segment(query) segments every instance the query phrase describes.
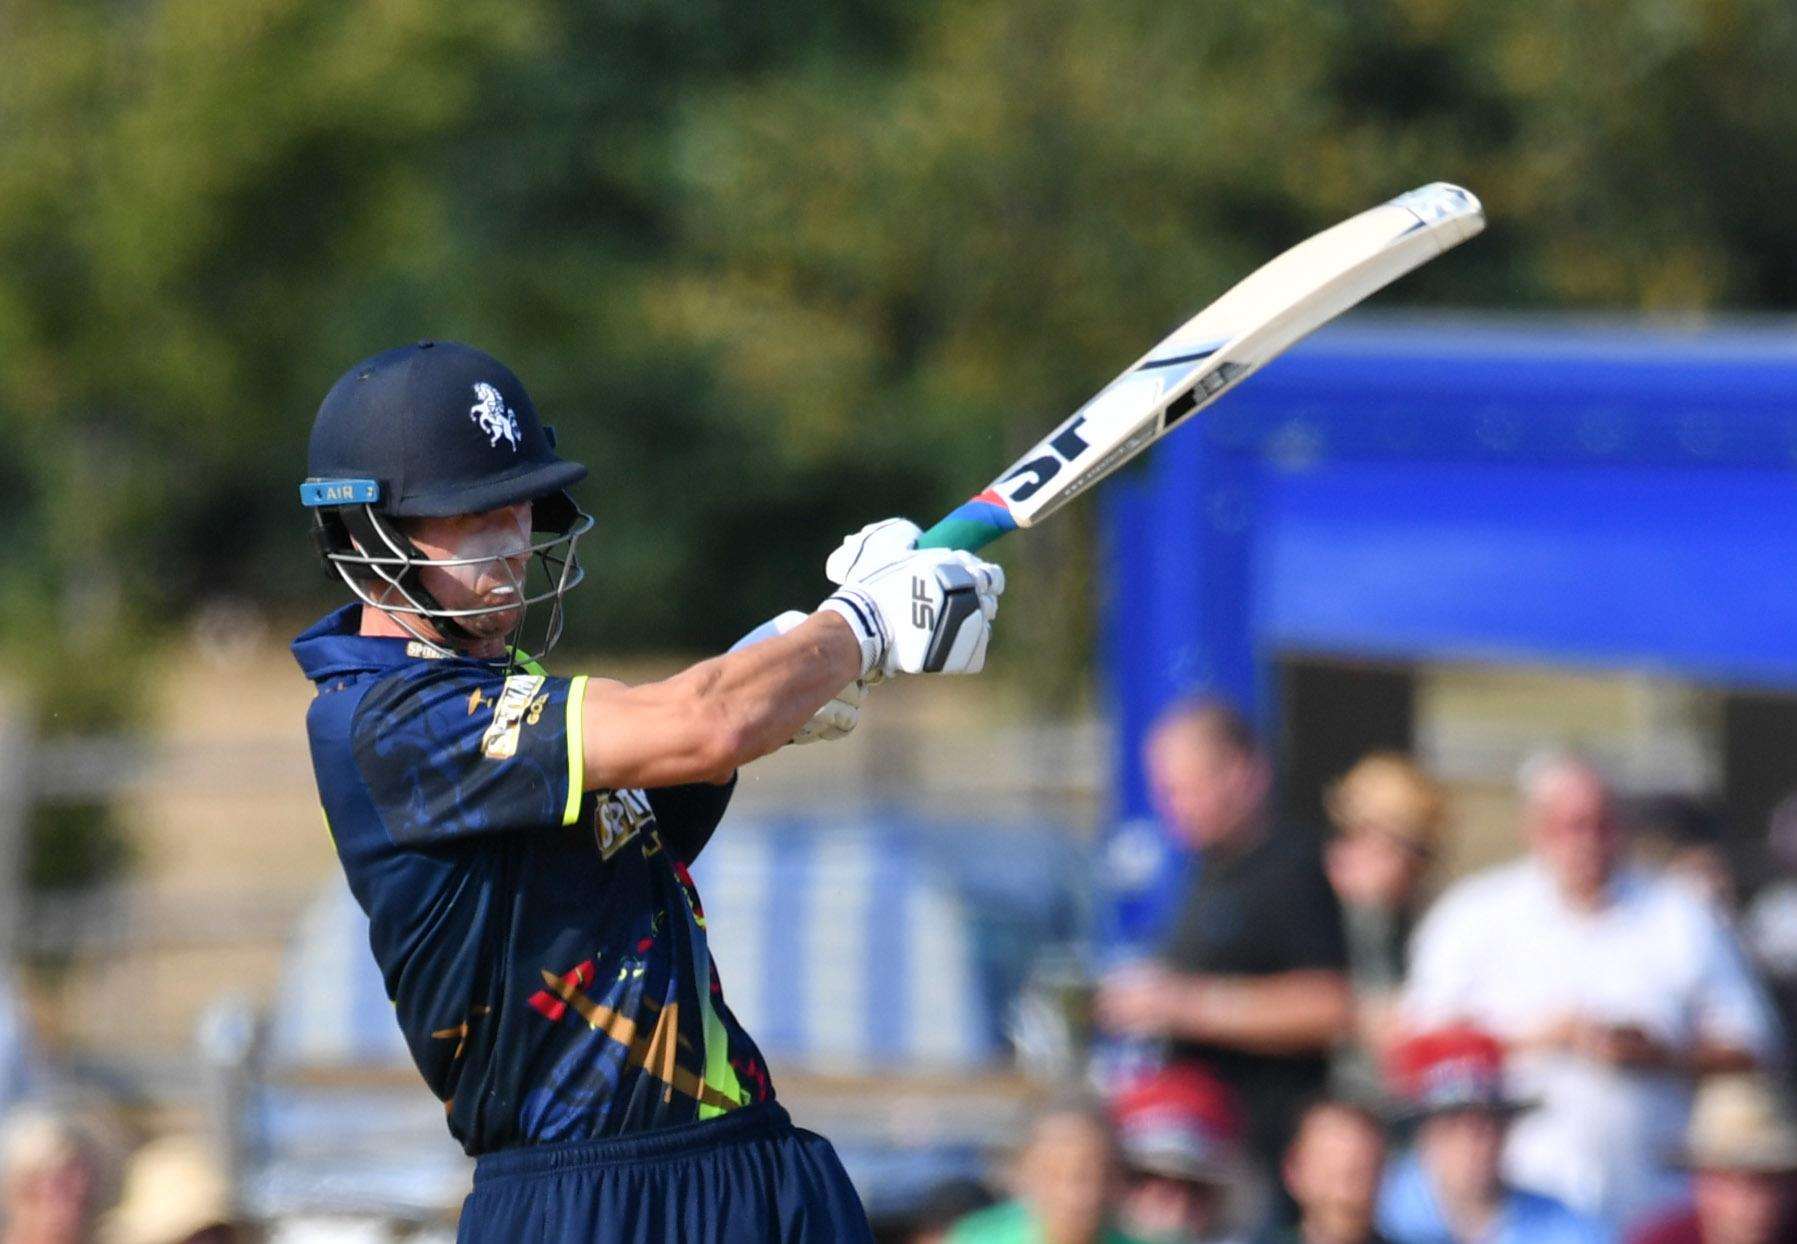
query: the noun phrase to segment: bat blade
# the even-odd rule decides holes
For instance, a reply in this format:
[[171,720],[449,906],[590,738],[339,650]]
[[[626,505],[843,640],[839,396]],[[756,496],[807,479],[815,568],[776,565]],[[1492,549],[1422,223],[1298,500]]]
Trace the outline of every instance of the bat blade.
[[1480,201],[1465,188],[1434,182],[1361,213],[1298,244],[1257,269],[1135,361],[982,491],[920,536],[919,547],[979,548],[1013,529],[1033,525],[1091,487],[1303,337],[1408,272],[1477,234],[1485,225]]

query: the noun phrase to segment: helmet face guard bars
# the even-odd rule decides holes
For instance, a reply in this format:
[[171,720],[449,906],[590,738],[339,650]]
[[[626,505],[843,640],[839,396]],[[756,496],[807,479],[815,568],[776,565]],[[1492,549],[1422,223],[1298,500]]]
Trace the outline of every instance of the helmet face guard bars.
[[[577,555],[577,541],[594,527],[594,518],[580,510],[566,492],[560,490],[533,500],[533,535],[529,544],[509,551],[457,558],[432,558],[421,552],[368,495],[306,497],[315,510],[314,539],[322,559],[364,604],[388,613],[420,643],[442,656],[463,655],[442,640],[476,642],[486,638],[463,624],[465,620],[516,611],[519,618],[505,641],[512,663],[540,659],[559,641],[565,622],[564,595],[582,582],[585,574]],[[448,567],[502,565],[513,596],[500,603],[457,609],[446,608],[422,583],[423,569]],[[539,644],[527,650],[522,643],[533,605],[549,604]],[[425,634],[414,618],[427,621],[442,639]],[[521,573],[512,563],[528,557]],[[330,486],[307,483],[321,494]],[[538,528],[550,533],[537,539]]]

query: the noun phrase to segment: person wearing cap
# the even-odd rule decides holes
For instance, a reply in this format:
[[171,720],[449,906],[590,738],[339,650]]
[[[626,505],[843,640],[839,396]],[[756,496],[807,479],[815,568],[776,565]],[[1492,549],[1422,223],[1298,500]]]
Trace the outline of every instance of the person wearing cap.
[[1783,1089],[1764,1074],[1747,1073],[1714,1077],[1700,1087],[1680,1160],[1692,1173],[1692,1202],[1646,1224],[1630,1237],[1630,1244],[1788,1244],[1797,1239],[1797,1118]]
[[325,567],[356,599],[302,633],[292,647],[315,692],[306,723],[324,813],[412,1056],[477,1170],[460,1223],[461,1240],[852,1241],[870,1238],[865,1213],[830,1144],[794,1126],[776,1099],[765,1060],[727,1007],[689,867],[724,814],[738,767],[791,741],[837,737],[853,726],[863,682],[903,674],[977,672],[982,666],[1003,572],[963,552],[915,549],[917,526],[897,519],[871,525],[846,539],[825,566],[837,587],[814,612],[781,614],[732,650],[661,681],[632,686],[596,676],[552,674],[539,663],[560,634],[567,595],[585,576],[576,545],[594,524],[569,493],[587,468],[561,457],[520,381],[495,358],[464,344],[426,341],[380,353],[351,367],[328,392],[313,423],[302,495]]
[[947,1235],[948,1244],[1152,1244],[1119,1226],[1117,1212],[1122,1175],[1113,1123],[1102,1104],[1077,1094],[1048,1101],[1035,1116],[1010,1171],[1011,1199],[964,1217]]
[[1242,1151],[1243,1122],[1232,1092],[1216,1078],[1194,1067],[1170,1067],[1145,1075],[1118,1095],[1111,1106],[1124,1168],[1124,1191],[1119,1219],[1127,1230],[1153,1244],[1229,1244],[1251,1225],[1261,1199],[1254,1174]]
[[1447,806],[1441,788],[1410,758],[1394,753],[1373,753],[1361,759],[1326,792],[1325,805],[1336,832],[1324,852],[1329,880],[1341,902],[1355,1009],[1355,1035],[1337,1050],[1331,1071],[1336,1092],[1358,1097],[1375,1098],[1381,1087],[1380,1067],[1385,1050],[1394,1038],[1408,942],[1422,909],[1424,881],[1437,854]]
[[1620,1229],[1682,1194],[1684,1178],[1663,1160],[1684,1133],[1693,1090],[1700,1077],[1776,1062],[1782,1048],[1774,1013],[1727,924],[1684,884],[1630,862],[1611,786],[1589,760],[1549,753],[1529,760],[1518,777],[1527,858],[1472,875],[1445,893],[1416,931],[1403,1007],[1406,1022],[1418,1030],[1462,1022],[1482,1028],[1506,1043],[1518,1089],[1541,1105],[1509,1130],[1505,1169],[1518,1185],[1542,1192]]
[[1343,1098],[1325,1098],[1311,1104],[1302,1115],[1281,1171],[1288,1190],[1298,1208],[1298,1221],[1287,1227],[1271,1227],[1256,1244],[1390,1244],[1375,1228],[1376,1210],[1387,1149],[1384,1122],[1367,1107]]
[[121,1200],[101,1223],[100,1244],[233,1244],[242,1239],[223,1165],[209,1148],[193,1136],[171,1135],[147,1143],[128,1161]]
[[1504,1050],[1492,1036],[1471,1028],[1451,1028],[1414,1036],[1394,1047],[1391,1057],[1395,1093],[1414,1132],[1414,1149],[1394,1162],[1385,1180],[1378,1207],[1378,1227],[1393,1244],[1606,1244],[1614,1238],[1607,1226],[1572,1211],[1555,1199],[1506,1184],[1502,1172],[1503,1143],[1510,1122],[1531,1107],[1510,1093],[1504,1073]]

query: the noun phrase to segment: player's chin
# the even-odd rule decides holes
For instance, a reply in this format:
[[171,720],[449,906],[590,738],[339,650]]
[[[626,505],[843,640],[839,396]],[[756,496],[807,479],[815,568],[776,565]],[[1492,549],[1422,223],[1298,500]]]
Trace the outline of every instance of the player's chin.
[[514,633],[524,618],[523,606],[515,606],[472,615],[464,619],[463,626],[470,632],[483,638],[494,639],[503,639]]

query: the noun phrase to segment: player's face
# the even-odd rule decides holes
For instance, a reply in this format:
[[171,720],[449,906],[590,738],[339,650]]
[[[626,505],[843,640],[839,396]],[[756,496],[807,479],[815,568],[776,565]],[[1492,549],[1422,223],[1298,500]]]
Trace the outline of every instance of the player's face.
[[438,518],[417,519],[407,526],[411,542],[434,562],[449,562],[424,568],[420,574],[424,585],[447,610],[495,609],[491,612],[459,618],[460,624],[483,641],[477,655],[497,654],[522,618],[523,606],[518,604],[524,592],[532,536],[531,505],[528,501],[479,513]]

